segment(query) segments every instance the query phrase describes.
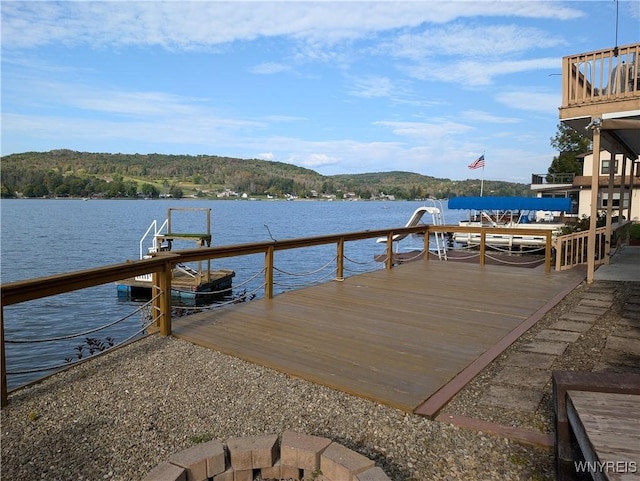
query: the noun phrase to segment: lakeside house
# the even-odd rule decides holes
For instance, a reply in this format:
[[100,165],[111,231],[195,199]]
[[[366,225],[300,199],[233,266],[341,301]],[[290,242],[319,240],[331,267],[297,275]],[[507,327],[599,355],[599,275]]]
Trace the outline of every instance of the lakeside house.
[[533,174],[531,187],[539,197],[570,197],[574,203],[573,215],[596,218],[599,213],[605,213],[608,218],[621,216],[628,220],[640,221],[640,89],[640,43],[562,57],[562,104],[559,109],[559,118],[561,123],[588,137],[592,142],[592,151],[583,157],[583,175],[563,174]]
[[[622,213],[626,220],[640,221],[640,178],[637,171],[638,162],[625,162],[620,154],[612,161],[611,153],[605,150],[601,150],[598,184],[598,211],[605,211],[609,206],[611,198],[612,215],[616,217]],[[572,202],[572,211],[568,213],[570,217],[590,217],[590,210],[593,164],[594,155],[592,151],[577,157],[582,164],[582,175],[576,175],[572,173],[552,174],[532,174],[531,189],[537,196],[543,198],[570,198]],[[612,181],[612,192],[609,191],[610,177]]]

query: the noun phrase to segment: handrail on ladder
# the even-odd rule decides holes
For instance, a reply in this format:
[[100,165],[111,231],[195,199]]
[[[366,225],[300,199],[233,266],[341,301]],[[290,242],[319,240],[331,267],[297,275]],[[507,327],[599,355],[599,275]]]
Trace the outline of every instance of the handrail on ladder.
[[150,250],[148,248],[146,254],[144,250],[144,242],[153,228],[154,235],[153,236],[153,243],[151,249],[151,252],[157,252],[158,248],[157,241],[157,237],[162,230],[166,227],[168,223],[168,219],[165,219],[164,223],[160,227],[158,230],[157,225],[157,220],[153,220],[145,233],[142,237],[139,243],[140,253],[140,259],[144,259],[147,254]]
[[[433,199],[429,199],[435,210],[431,212],[433,225],[445,225],[444,212],[444,206],[441,200]],[[437,253],[440,260],[447,260],[446,238],[444,232],[435,232],[434,235]]]

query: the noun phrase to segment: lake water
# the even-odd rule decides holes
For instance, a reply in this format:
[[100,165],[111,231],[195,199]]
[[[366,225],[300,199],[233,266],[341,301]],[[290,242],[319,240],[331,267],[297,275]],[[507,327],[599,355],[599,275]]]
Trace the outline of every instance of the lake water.
[[[168,208],[212,208],[211,230],[215,246],[350,232],[404,226],[411,215],[423,202],[274,201],[128,200],[1,200],[0,262],[2,283],[80,270],[138,259],[140,254],[139,240],[153,220],[164,222]],[[4,311],[5,339],[33,339],[55,337],[88,330],[107,324],[131,313],[140,304],[118,300],[115,285],[107,284],[93,288],[6,307]],[[275,293],[307,283],[331,278],[335,268],[335,244],[316,248],[275,253],[275,266],[281,271],[276,277]],[[6,344],[7,371],[23,370],[64,363],[65,358],[75,358],[77,346],[83,342],[82,338],[34,344]],[[373,255],[384,252],[384,247],[371,239],[346,244],[345,275],[381,268],[381,264],[373,262]],[[262,254],[215,261],[213,268],[233,269],[236,273],[233,286],[241,285],[250,292],[262,284],[262,275],[247,284],[242,284],[261,270],[264,262]],[[203,212],[172,213],[173,231],[204,232],[207,220]],[[91,335],[100,338],[113,337],[118,343],[141,328],[141,315],[135,315],[110,329]],[[47,373],[9,375],[10,388],[37,378]],[[456,223],[465,213],[445,210],[446,223]],[[403,240],[403,248],[422,248],[422,238]],[[327,263],[331,266],[320,274],[303,277],[298,274],[314,272]],[[193,248],[193,244],[173,248]]]

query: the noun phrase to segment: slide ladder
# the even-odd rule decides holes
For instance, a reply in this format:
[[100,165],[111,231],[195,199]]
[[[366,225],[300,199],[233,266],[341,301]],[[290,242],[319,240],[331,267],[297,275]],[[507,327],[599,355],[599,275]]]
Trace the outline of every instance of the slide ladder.
[[[432,225],[436,226],[445,225],[444,212],[443,214],[444,209],[441,201],[434,199],[429,200],[432,205],[430,210],[432,217]],[[447,240],[444,232],[434,232],[435,249],[440,260],[447,260]]]
[[[430,225],[445,225],[443,210],[443,205],[441,201],[433,199],[429,199],[430,205],[422,206],[416,209],[404,227],[413,227],[421,224],[424,214],[431,214],[431,221]],[[445,233],[441,232],[435,232],[434,235],[435,250],[440,260],[447,260],[446,245],[446,240]],[[407,237],[410,234],[395,234],[392,238],[392,242],[397,242]],[[386,243],[388,238],[382,237],[375,241],[379,243]]]

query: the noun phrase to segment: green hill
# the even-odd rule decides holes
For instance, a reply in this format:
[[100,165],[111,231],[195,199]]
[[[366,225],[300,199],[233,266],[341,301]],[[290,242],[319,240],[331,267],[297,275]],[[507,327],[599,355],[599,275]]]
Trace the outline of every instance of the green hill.
[[[479,180],[452,181],[408,172],[388,172],[324,176],[314,171],[290,164],[253,159],[241,159],[208,155],[124,154],[77,152],[70,150],[56,150],[48,152],[28,152],[1,157],[1,180],[3,197],[23,196],[28,197],[66,196],[79,197],[99,196],[104,198],[145,196],[152,197],[170,194],[175,197],[193,196],[214,198],[223,195],[246,194],[253,197],[269,195],[279,197],[296,196],[301,198],[329,196],[344,197],[347,192],[364,199],[392,196],[397,199],[413,199],[430,197],[445,198],[454,196],[479,194]],[[484,191],[497,196],[530,195],[529,185],[498,181],[484,180]]]

